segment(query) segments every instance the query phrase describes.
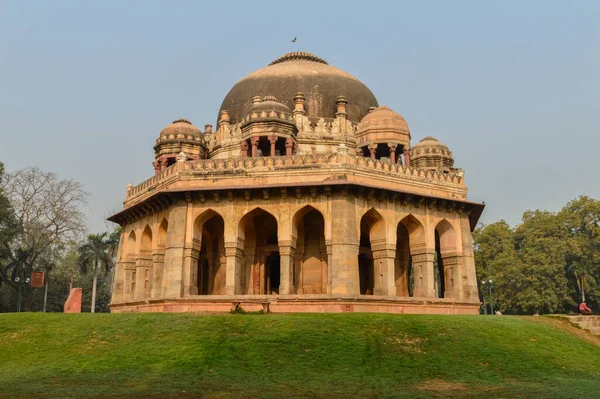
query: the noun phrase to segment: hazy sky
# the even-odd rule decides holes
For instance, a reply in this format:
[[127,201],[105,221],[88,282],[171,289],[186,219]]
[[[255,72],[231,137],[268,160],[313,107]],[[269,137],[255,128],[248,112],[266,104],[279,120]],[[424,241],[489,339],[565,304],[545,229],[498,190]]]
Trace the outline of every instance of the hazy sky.
[[121,209],[127,183],[137,184],[153,175],[153,145],[161,129],[177,118],[187,118],[199,127],[215,122],[222,99],[236,81],[289,51],[310,51],[364,81],[380,101],[403,115],[410,125],[414,144],[425,135],[436,136],[454,152],[455,166],[464,168],[471,200],[487,202],[482,221],[488,223],[503,219],[515,225],[526,208],[556,210],[582,193],[599,199],[600,143],[600,1],[316,1],[193,1],[189,0],[139,1],[0,1],[0,159],[10,171],[32,165],[82,182],[91,195],[88,211],[92,231],[105,230],[104,217]]

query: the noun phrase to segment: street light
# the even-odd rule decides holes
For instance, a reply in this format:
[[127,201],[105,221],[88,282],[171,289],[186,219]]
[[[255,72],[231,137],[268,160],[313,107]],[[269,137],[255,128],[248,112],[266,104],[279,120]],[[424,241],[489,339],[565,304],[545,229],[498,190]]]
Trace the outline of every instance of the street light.
[[21,310],[22,293],[22,289],[23,285],[29,284],[30,280],[29,276],[25,278],[22,282],[20,277],[15,277],[14,281],[18,284],[18,295],[17,312],[20,312]]
[[491,312],[492,316],[494,314],[493,299],[493,280],[491,279],[487,280],[489,281],[483,280],[481,282],[483,287],[487,285],[489,288],[490,302]]

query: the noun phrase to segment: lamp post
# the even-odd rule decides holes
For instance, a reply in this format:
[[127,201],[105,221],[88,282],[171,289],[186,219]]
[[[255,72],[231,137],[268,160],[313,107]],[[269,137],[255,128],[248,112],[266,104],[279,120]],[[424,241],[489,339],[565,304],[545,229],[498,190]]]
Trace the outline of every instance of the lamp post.
[[28,277],[25,278],[15,277],[14,281],[18,284],[18,295],[17,312],[20,312],[21,310],[22,292],[22,288],[24,284],[28,284],[30,282],[30,278]]
[[[490,303],[491,312],[492,316],[494,314],[493,297],[493,280],[492,279],[486,280],[482,280],[481,283],[485,288],[486,284],[489,289]],[[484,301],[485,303],[485,299],[484,297]]]

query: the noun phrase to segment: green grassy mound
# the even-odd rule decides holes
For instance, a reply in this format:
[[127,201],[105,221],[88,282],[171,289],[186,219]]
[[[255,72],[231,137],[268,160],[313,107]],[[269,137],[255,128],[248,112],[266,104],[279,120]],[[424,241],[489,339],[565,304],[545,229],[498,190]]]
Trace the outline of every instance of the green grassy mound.
[[600,394],[600,345],[582,331],[569,326],[563,321],[547,318],[355,314],[265,315],[123,314],[5,314],[0,316],[0,397],[150,397],[207,398],[353,397],[557,397],[572,398],[595,397]]

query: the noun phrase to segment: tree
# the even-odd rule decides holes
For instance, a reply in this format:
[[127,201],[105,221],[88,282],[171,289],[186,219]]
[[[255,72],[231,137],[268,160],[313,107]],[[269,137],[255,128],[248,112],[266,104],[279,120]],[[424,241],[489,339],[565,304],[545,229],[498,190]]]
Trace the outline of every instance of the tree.
[[13,288],[17,289],[16,277],[22,277],[37,269],[44,269],[47,274],[66,240],[79,237],[85,229],[85,218],[79,209],[85,202],[85,193],[78,182],[70,180],[59,180],[54,174],[43,172],[37,168],[30,167],[6,176],[1,185],[14,210],[17,228],[12,240],[1,242],[1,250],[7,261],[0,266],[0,278]]
[[86,230],[86,219],[80,208],[87,203],[87,194],[79,182],[68,179],[59,179],[55,174],[44,172],[36,167],[29,167],[7,175],[0,182],[0,187],[7,197],[14,211],[18,233],[10,240],[1,240],[2,254],[8,259],[0,267],[1,280],[16,289],[15,277],[20,273],[27,273],[53,263],[52,260],[61,249],[62,245],[69,240],[78,240]]
[[89,235],[86,243],[79,248],[79,256],[78,263],[83,274],[86,274],[91,267],[93,275],[91,313],[95,312],[96,289],[98,272],[102,268],[107,274],[112,267],[113,263],[111,252],[114,244],[109,238],[107,232],[99,234],[93,234]]
[[[6,262],[9,258],[6,248],[9,247],[12,242],[19,232],[19,225],[12,206],[8,198],[3,189],[5,179],[4,164],[0,161],[0,269],[3,262]],[[0,286],[2,283],[4,275],[0,274]]]

